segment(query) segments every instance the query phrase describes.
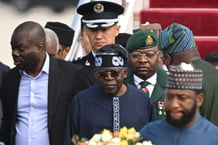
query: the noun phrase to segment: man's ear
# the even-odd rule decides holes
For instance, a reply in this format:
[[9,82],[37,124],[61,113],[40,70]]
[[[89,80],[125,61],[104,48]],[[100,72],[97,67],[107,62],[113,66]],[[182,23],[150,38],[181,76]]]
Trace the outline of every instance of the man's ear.
[[171,63],[172,59],[171,56],[168,54],[164,54],[164,61],[167,67],[170,65],[171,65],[172,61]]
[[70,47],[69,46],[65,48],[64,48],[63,53],[64,59],[70,50]]
[[127,78],[128,72],[128,68],[125,68],[124,71],[124,79]]
[[118,36],[119,35],[121,26],[119,25],[118,24],[116,28],[117,30],[116,36]]
[[198,94],[196,99],[197,103],[197,106],[200,107],[201,107],[202,103],[203,104],[204,99],[204,95],[205,94],[202,93]]
[[38,48],[38,50],[45,50],[46,48],[46,44],[42,42],[39,42],[37,46]]

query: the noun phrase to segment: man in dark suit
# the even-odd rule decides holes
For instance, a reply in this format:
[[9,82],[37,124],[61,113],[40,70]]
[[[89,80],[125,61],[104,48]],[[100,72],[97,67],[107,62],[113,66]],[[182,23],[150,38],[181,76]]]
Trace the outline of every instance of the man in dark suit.
[[[155,34],[156,33],[151,32],[148,30],[142,30],[135,32],[128,40],[127,45],[126,47],[129,53],[129,70],[128,75],[125,81],[135,86],[139,89],[146,91],[146,93],[149,93],[149,96],[153,105],[154,115],[155,115],[155,119],[160,119],[165,116],[164,105],[164,100],[165,86],[167,79],[167,75],[165,71],[159,67],[159,62],[161,55],[160,51],[158,49],[158,39]],[[146,84],[148,86],[145,86],[145,82]]]
[[12,56],[16,67],[12,69],[3,76],[2,85],[2,94],[3,116],[2,125],[0,131],[0,141],[3,142],[7,145],[25,145],[29,144],[36,145],[62,145],[64,142],[66,119],[70,102],[75,93],[75,85],[77,85],[75,78],[78,73],[80,66],[75,65],[68,62],[50,57],[46,52],[45,45],[45,34],[43,28],[37,23],[29,21],[21,24],[14,30],[11,40]]
[[99,49],[105,45],[110,44],[114,44],[115,42],[115,37],[118,36],[120,29],[120,25],[118,25],[118,16],[124,12],[124,8],[120,5],[119,4],[107,1],[93,1],[81,5],[77,9],[78,14],[82,15],[81,22],[83,26],[83,31],[85,31],[87,35],[92,48],[91,52],[85,56],[77,60],[74,60],[73,63],[81,65],[86,67],[81,73],[83,74],[82,78],[77,78],[79,79],[81,83],[76,87],[78,87],[78,91],[85,89],[97,83],[97,81],[95,77],[94,76],[93,70],[95,66],[95,54]]
[[[10,69],[9,66],[6,65],[1,62],[0,63],[0,92],[1,90],[2,78],[3,74],[9,70]],[[1,127],[1,123],[2,121],[1,122],[2,116],[2,110],[1,99],[1,95],[0,97],[0,125]]]

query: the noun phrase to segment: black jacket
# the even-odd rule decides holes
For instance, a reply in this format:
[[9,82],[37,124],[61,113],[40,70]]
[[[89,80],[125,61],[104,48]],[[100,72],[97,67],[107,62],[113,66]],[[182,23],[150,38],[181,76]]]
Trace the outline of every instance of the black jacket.
[[[77,83],[75,78],[79,75],[78,71],[82,68],[81,67],[68,62],[50,57],[49,79],[48,82],[48,129],[50,145],[61,145],[64,143],[65,129],[67,114],[70,103],[72,98],[76,92],[75,87]],[[6,145],[14,145],[16,130],[15,130],[17,110],[18,97],[19,85],[21,77],[20,72],[19,74],[19,69],[15,67],[4,75],[2,85],[3,89],[2,94],[3,116],[2,125],[0,131],[0,141],[6,142]]]

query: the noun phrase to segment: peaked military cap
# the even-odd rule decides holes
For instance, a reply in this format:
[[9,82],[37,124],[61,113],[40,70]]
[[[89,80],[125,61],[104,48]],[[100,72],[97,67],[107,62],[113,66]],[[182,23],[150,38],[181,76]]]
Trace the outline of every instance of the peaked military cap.
[[89,28],[95,29],[100,28],[105,28],[110,27],[118,23],[118,16],[124,12],[124,8],[120,5],[119,4],[107,1],[93,1],[86,3],[78,7],[77,12],[78,14],[82,15],[82,23],[83,23]]

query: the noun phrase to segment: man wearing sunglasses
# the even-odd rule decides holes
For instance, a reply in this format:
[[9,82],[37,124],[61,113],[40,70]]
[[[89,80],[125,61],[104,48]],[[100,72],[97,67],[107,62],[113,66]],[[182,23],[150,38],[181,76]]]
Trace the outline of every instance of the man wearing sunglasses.
[[127,75],[128,68],[127,70],[128,53],[125,48],[118,44],[110,44],[103,47],[96,53],[95,62],[95,76],[98,82],[98,84],[80,92],[73,98],[71,106],[69,112],[66,134],[65,145],[70,145],[71,140],[73,136],[77,135],[81,138],[85,138],[89,139],[96,133],[100,133],[104,129],[108,129],[112,131],[120,131],[120,127],[121,128],[125,126],[128,128],[133,127],[137,130],[139,130],[146,124],[154,119],[153,114],[152,106],[149,97],[144,92],[140,91],[136,88],[131,85],[124,84],[124,79]]
[[132,35],[129,39],[126,47],[129,53],[129,69],[128,76],[125,80],[125,81],[146,92],[149,96],[153,105],[153,109],[155,117],[155,119],[160,119],[165,116],[164,106],[164,96],[165,86],[167,79],[167,75],[165,71],[163,69],[159,68],[159,62],[161,59],[161,55],[157,45],[158,45],[158,40],[156,36],[153,32],[151,32],[148,30],[140,30]]

